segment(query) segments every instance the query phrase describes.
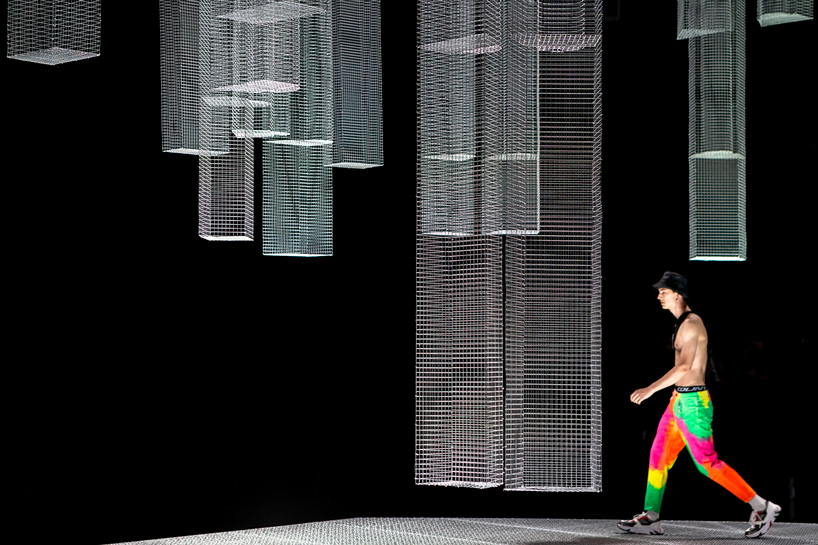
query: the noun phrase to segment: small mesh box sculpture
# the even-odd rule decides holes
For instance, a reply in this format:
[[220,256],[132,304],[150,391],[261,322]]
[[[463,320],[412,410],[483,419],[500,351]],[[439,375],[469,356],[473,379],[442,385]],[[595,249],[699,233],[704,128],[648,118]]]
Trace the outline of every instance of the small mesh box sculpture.
[[9,0],[7,18],[7,54],[8,58],[49,65],[54,65],[99,56],[100,52],[100,33],[101,15],[100,0]]
[[746,259],[747,243],[746,237],[745,80],[745,11],[743,0],[722,0],[707,2],[700,0],[678,0],[677,39],[688,39],[689,83],[688,89],[689,109],[689,259],[696,260],[742,261]]
[[514,0],[445,0],[419,3],[419,44],[417,257],[416,483],[421,484],[483,488],[504,485],[507,490],[601,490],[600,295],[601,3],[591,0],[569,2]]
[[757,0],[757,20],[761,26],[767,26],[779,24],[809,20],[813,19],[814,0]]

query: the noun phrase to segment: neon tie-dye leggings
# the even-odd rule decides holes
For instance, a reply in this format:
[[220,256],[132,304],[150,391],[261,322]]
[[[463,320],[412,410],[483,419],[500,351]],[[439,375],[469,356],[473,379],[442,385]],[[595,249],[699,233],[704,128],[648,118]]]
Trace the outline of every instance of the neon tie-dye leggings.
[[645,511],[660,512],[669,470],[673,465],[682,449],[686,446],[698,469],[701,473],[718,483],[746,503],[755,496],[755,492],[740,476],[737,472],[717,457],[714,447],[711,425],[713,414],[713,409],[708,391],[702,387],[693,387],[686,390],[700,390],[680,392],[675,389],[667,408],[660,421],[650,454],[647,489],[645,501]]

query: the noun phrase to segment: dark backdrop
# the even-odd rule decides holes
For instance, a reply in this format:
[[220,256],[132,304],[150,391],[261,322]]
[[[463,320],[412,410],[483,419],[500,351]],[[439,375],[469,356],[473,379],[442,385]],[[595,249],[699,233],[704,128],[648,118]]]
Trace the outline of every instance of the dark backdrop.
[[[149,3],[103,2],[102,57],[53,67],[3,59],[5,280],[7,427],[12,527],[41,536],[48,531],[94,544],[360,516],[627,517],[641,509],[649,444],[666,398],[662,393],[639,408],[627,402],[629,393],[659,377],[673,361],[667,347],[673,318],[658,307],[651,285],[668,269],[690,278],[697,310],[706,320],[723,380],[714,386],[717,451],[761,493],[784,506],[783,520],[816,522],[815,475],[811,452],[814,273],[807,265],[813,241],[816,138],[813,74],[816,26],[812,21],[761,29],[748,12],[747,72],[748,260],[742,263],[690,263],[687,258],[687,43],[675,41],[675,3],[610,2],[604,27],[603,260],[603,493],[534,493],[418,487],[413,484],[414,362],[415,5],[403,2],[383,2],[385,166],[368,171],[335,171],[335,256],[326,259],[262,257],[260,243],[210,243],[197,238],[197,160],[160,152],[158,7]],[[745,520],[750,511],[717,486],[700,477],[684,454],[672,472],[663,515],[670,519]]]

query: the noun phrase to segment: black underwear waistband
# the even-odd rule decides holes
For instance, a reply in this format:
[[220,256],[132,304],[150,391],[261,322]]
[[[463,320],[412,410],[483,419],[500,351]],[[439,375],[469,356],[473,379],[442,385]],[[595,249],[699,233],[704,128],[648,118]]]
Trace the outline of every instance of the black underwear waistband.
[[697,385],[695,386],[677,386],[676,391],[680,393],[686,393],[706,391],[708,386],[702,385]]

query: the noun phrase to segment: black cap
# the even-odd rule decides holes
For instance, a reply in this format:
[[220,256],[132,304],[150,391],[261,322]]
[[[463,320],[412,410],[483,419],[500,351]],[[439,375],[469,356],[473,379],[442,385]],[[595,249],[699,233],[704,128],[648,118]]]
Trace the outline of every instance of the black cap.
[[686,278],[674,272],[666,271],[660,281],[652,286],[656,289],[666,288],[680,294],[687,300],[688,298],[688,282]]

